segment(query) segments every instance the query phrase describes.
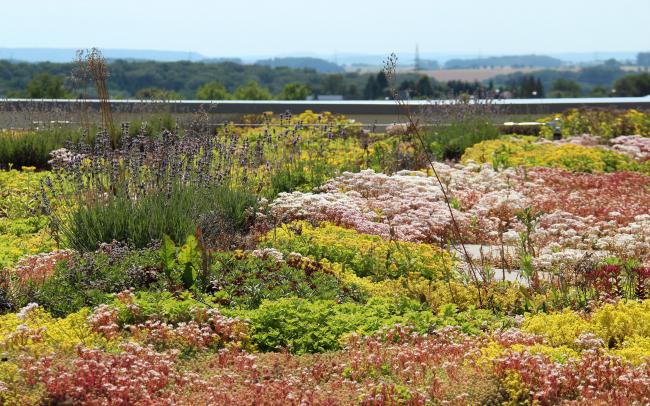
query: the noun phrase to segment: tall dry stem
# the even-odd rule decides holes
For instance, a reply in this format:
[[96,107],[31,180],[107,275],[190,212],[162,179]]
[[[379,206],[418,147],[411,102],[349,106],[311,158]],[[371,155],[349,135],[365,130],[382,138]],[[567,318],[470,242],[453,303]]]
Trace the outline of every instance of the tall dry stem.
[[[419,120],[415,116],[408,101],[402,98],[397,90],[392,85],[391,90],[394,99],[408,121],[408,130],[418,141],[428,164],[436,181],[442,192],[444,200],[451,218],[452,228],[455,235],[454,239],[449,241],[458,252],[458,248],[456,245],[460,246],[461,251],[469,268],[470,275],[477,288],[479,303],[482,307],[483,301],[481,290],[482,288],[482,282],[479,278],[479,273],[476,268],[464,242],[460,227],[454,213],[448,191],[435,167],[433,160],[427,150],[426,144],[422,133],[421,132]],[[383,71],[386,76],[393,85],[397,66],[397,57],[393,52],[384,63]]]

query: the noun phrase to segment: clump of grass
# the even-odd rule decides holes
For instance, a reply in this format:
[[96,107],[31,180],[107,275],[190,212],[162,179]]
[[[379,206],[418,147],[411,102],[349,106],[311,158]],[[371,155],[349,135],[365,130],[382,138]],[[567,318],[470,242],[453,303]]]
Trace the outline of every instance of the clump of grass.
[[[66,147],[69,143],[78,144],[83,141],[91,147],[94,143],[94,134],[99,131],[98,127],[91,125],[90,132],[78,128],[68,127],[59,127],[42,129],[20,130],[0,132],[0,169],[5,169],[11,166],[19,168],[23,166],[34,167],[40,170],[52,169],[48,161],[51,159],[50,153],[55,150]],[[159,115],[153,115],[146,120],[136,120],[131,122],[129,127],[138,129],[142,136],[156,137],[166,130],[170,131],[177,128],[177,123],[169,113]],[[116,143],[122,143],[121,134],[117,134]]]
[[466,149],[478,143],[485,141],[499,138],[500,134],[499,128],[485,119],[484,117],[477,116],[467,118],[461,121],[453,121],[447,126],[437,126],[425,136],[430,151],[437,159],[448,160],[457,160],[461,158]]
[[0,133],[0,168],[7,169],[10,165],[15,167],[28,166],[32,166],[38,169],[50,169],[48,162],[51,151],[64,147],[67,141],[78,142],[84,137],[80,131],[76,131],[65,128],[56,128],[54,129],[34,131],[15,131]]
[[194,187],[181,185],[172,188],[171,193],[160,191],[145,195],[140,199],[134,200],[122,195],[76,207],[62,220],[60,231],[62,239],[75,249],[84,252],[96,250],[101,244],[116,241],[128,242],[132,247],[141,248],[149,246],[152,241],[160,241],[164,235],[170,236],[175,242],[179,243],[195,232],[197,227],[204,228],[203,234],[216,240],[212,243],[217,245],[216,239],[225,235],[218,232],[227,230],[231,236],[248,234],[257,200],[251,192],[223,187]]

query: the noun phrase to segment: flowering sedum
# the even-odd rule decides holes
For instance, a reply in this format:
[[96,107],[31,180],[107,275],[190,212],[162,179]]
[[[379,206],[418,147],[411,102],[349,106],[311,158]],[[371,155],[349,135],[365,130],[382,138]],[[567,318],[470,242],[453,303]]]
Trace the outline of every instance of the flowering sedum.
[[73,313],[62,319],[54,318],[36,304],[32,303],[16,313],[10,313],[0,317],[0,345],[4,351],[15,354],[25,354],[36,357],[40,357],[57,352],[72,352],[79,344],[87,347],[104,348],[112,346],[110,340],[95,332],[87,322],[87,319],[91,313],[89,309],[84,309],[76,313]]
[[453,264],[451,256],[443,251],[427,244],[393,241],[386,240],[378,236],[360,233],[352,229],[348,229],[325,222],[317,226],[313,226],[307,222],[297,222],[272,231],[266,235],[267,243],[285,252],[296,252],[313,257],[317,260],[326,259],[343,265],[361,277],[370,276],[378,280],[398,278],[413,273],[419,274],[428,279],[440,279],[452,272]]
[[[562,120],[562,135],[570,135],[591,134],[607,138],[611,138],[623,135],[636,134],[646,136],[650,136],[650,114],[633,109],[625,110],[593,109],[570,109],[562,114],[550,117],[544,118],[541,121],[549,122],[556,118]],[[549,126],[542,129],[542,135],[552,135],[552,130]]]
[[[487,163],[497,167],[553,167],[578,172],[646,171],[646,167],[627,155],[596,146],[586,146],[569,143],[533,142],[530,137],[483,141],[468,148],[462,158],[462,162],[474,161],[481,164]],[[619,145],[625,143],[625,139],[618,139]]]
[[[612,255],[650,263],[650,194],[650,177],[638,173],[620,172],[609,174],[571,173],[555,168],[509,169],[501,171],[473,164],[467,166],[436,164],[436,168],[450,197],[452,209],[465,243],[500,245],[500,238],[507,245],[517,247],[526,226],[517,215],[529,208],[539,216],[529,236],[536,253],[544,255],[537,264],[550,272],[559,259],[553,257],[560,251],[569,249],[575,252],[596,252],[602,256]],[[366,234],[378,235],[386,239],[443,244],[457,237],[453,231],[452,221],[441,190],[433,178],[422,172],[401,171],[391,176],[368,170],[357,173],[347,173],[326,183],[319,193],[282,193],[270,206],[270,214],[275,224],[301,220],[328,222]],[[501,258],[497,257],[495,264],[501,266]],[[561,257],[571,258],[571,251]]]
[[596,309],[590,314],[582,315],[570,310],[565,310],[552,314],[539,314],[526,318],[522,325],[522,330],[542,336],[550,344],[554,346],[567,346],[577,350],[585,349],[610,349],[611,353],[638,364],[649,354],[650,324],[650,300],[643,301],[620,301],[614,304],[608,303]]
[[566,310],[552,314],[540,314],[527,318],[521,326],[524,331],[543,336],[549,344],[556,346],[563,345],[573,345],[576,339],[582,334],[586,332],[592,332],[596,329],[590,323],[586,321],[578,314],[570,310]]
[[38,204],[34,196],[39,190],[39,181],[49,173],[30,170],[19,171],[14,169],[7,171],[0,171],[0,269],[12,266],[21,258],[27,255],[47,252],[55,248],[55,244],[51,237],[44,230],[47,223],[45,218],[33,215],[38,209]]

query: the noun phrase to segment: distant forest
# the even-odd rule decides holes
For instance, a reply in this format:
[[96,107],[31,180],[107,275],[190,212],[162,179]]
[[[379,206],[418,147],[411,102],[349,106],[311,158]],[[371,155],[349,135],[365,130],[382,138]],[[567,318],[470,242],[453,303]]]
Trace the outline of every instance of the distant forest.
[[318,58],[306,57],[285,57],[283,58],[276,58],[259,60],[255,62],[256,65],[260,65],[274,67],[287,67],[295,69],[302,69],[304,68],[313,69],[321,73],[342,73],[346,70],[341,66],[335,63]]
[[[355,73],[332,75],[321,74],[313,69],[293,69],[286,67],[273,67],[257,65],[246,65],[230,62],[214,63],[192,62],[183,61],[178,62],[131,61],[118,60],[109,62],[109,73],[108,86],[112,97],[121,98],[134,97],[143,89],[161,89],[175,94],[181,98],[190,99],[195,98],[198,89],[203,85],[210,82],[220,82],[229,93],[252,80],[275,94],[281,92],[286,85],[295,82],[309,86],[311,91],[321,94],[343,94],[360,97],[366,78]],[[19,96],[26,91],[29,81],[41,73],[65,78],[64,87],[76,97],[70,75],[74,68],[74,63],[19,63],[0,61],[0,95],[9,96]]]
[[566,70],[550,69],[538,70],[528,74],[518,72],[506,75],[499,75],[492,79],[493,85],[505,88],[512,88],[514,84],[520,83],[523,78],[533,76],[538,80],[545,91],[547,97],[614,96],[637,96],[650,94],[650,90],[646,92],[642,89],[632,92],[623,91],[613,92],[617,85],[617,81],[632,73],[624,70],[616,61],[611,60],[599,65],[587,67],[576,70]]
[[519,68],[528,67],[557,68],[562,66],[562,60],[548,56],[538,55],[516,55],[514,56],[509,56],[489,57],[473,59],[451,59],[445,63],[445,69],[471,69],[503,67],[512,67]]
[[[233,62],[208,63],[204,62],[165,62],[110,60],[108,86],[112,98],[223,99],[304,99],[310,95],[338,95],[346,99],[383,99],[391,96],[389,83],[382,73],[362,73],[356,72],[322,73],[312,68],[295,69],[283,66],[246,65]],[[404,96],[414,98],[444,97],[464,93],[472,94],[492,92],[497,95],[512,97],[563,97],[628,95],[633,96],[649,94],[647,73],[641,73],[619,86],[619,81],[631,72],[626,71],[614,60],[601,65],[574,70],[547,69],[526,74],[518,73],[496,77],[483,83],[458,81],[440,82],[416,72],[397,75],[395,86]],[[74,87],[71,74],[75,63],[22,63],[0,60],[0,97],[55,98],[79,98],[82,92]],[[281,65],[286,62],[271,59],[270,65]],[[93,96],[92,90],[87,96]]]
[[[303,99],[309,95],[339,95],[346,99],[372,99],[385,98],[390,95],[388,81],[380,74],[350,72],[338,73],[321,73],[309,68],[294,69],[282,66],[246,65],[230,62],[213,63],[195,62],[165,62],[116,60],[109,62],[108,88],[112,98],[159,98],[158,96],[177,99],[212,98],[234,98],[243,97],[259,99],[274,98]],[[76,65],[72,63],[21,63],[0,61],[0,97],[28,97],[37,98],[62,97],[75,98],[81,95],[80,89],[74,89],[71,73]],[[469,84],[458,82],[441,83],[416,73],[399,74],[396,79],[401,90],[407,91],[412,87],[410,95],[415,95],[415,85],[420,83],[422,97],[464,92],[480,87],[479,83]],[[88,95],[93,96],[92,90]]]

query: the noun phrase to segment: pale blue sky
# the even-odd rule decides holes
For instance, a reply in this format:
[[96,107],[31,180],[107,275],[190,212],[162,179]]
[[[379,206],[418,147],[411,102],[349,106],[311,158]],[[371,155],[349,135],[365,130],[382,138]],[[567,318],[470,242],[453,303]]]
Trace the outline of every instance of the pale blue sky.
[[499,54],[617,51],[634,52],[650,48],[650,0],[460,0],[364,1],[342,0],[213,1],[203,0],[108,0],[99,2],[87,0],[1,0],[0,5],[0,47],[119,48],[194,51],[213,57],[294,54],[311,54],[329,55],[347,53],[386,54],[390,52],[412,52],[417,42],[422,53]]

